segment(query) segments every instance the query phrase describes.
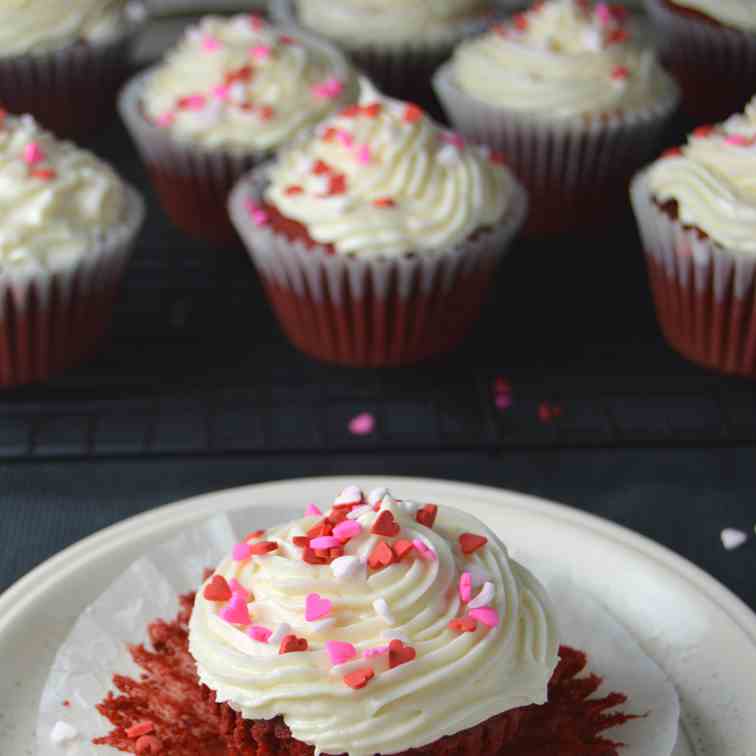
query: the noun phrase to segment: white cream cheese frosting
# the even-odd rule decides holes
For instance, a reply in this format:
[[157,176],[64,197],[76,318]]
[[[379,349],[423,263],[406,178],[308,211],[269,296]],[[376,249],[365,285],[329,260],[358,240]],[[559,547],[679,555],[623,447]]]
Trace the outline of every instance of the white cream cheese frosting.
[[651,51],[642,49],[633,44],[626,11],[614,5],[568,0],[547,0],[495,27],[479,37],[463,42],[454,53],[452,67],[457,87],[487,104],[558,118],[639,110],[655,104],[660,98],[675,96],[675,84],[659,65]]
[[701,13],[715,20],[724,25],[756,33],[756,3],[751,0],[673,0],[673,5]]
[[714,241],[734,251],[756,254],[756,98],[748,106],[744,114],[735,115],[720,125],[699,127],[690,136],[683,148],[670,150],[647,170],[648,187],[658,202],[676,201],[679,220],[684,225],[701,229]]
[[396,45],[410,42],[444,40],[457,35],[461,25],[468,21],[481,19],[489,3],[483,0],[297,0],[297,13],[302,24],[328,38],[335,39],[350,47],[379,44],[384,45]]
[[278,154],[264,198],[285,216],[304,225],[315,242],[332,245],[337,253],[391,257],[411,252],[443,252],[471,236],[476,231],[500,222],[508,208],[514,192],[514,179],[499,156],[477,146],[466,145],[462,137],[438,127],[419,107],[382,96],[373,87],[363,81],[359,105],[350,106],[318,126],[316,136],[294,143]]
[[0,271],[26,266],[47,267],[52,260],[73,259],[85,254],[113,226],[125,220],[127,196],[125,186],[110,167],[90,153],[78,148],[70,142],[60,141],[39,127],[30,116],[15,117],[3,114],[0,121]]
[[83,41],[95,44],[115,38],[127,28],[127,0],[66,0],[62,3],[54,0],[4,0],[0,5],[0,57],[42,52],[59,49],[75,42]]
[[301,129],[312,126],[354,95],[355,82],[342,56],[328,45],[298,33],[276,27],[250,13],[229,18],[209,16],[188,30],[179,44],[154,71],[148,80],[143,99],[144,112],[151,121],[169,130],[178,139],[194,142],[204,146],[248,150],[266,150],[278,147]]
[[456,509],[396,500],[383,489],[366,497],[352,486],[338,497],[328,517],[338,523],[330,526],[310,508],[311,516],[248,536],[198,592],[190,627],[190,647],[201,681],[248,719],[283,717],[294,738],[314,746],[317,753],[368,756],[393,753],[429,744],[519,706],[545,703],[548,683],[559,659],[554,615],[544,590],[528,571],[510,559],[503,543],[477,519]]

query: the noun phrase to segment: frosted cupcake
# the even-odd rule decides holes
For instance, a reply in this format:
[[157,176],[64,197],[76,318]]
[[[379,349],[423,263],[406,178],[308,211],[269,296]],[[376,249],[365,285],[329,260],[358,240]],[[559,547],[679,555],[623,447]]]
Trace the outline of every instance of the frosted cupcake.
[[12,0],[0,4],[0,102],[12,112],[33,114],[42,124],[60,136],[81,137],[97,129],[114,116],[116,92],[126,77],[132,40],[141,23],[142,12],[139,4],[118,0],[69,0],[63,9],[60,4],[49,0]]
[[238,15],[230,18],[206,17],[199,25],[189,28],[179,44],[161,64],[133,78],[122,93],[119,109],[144,159],[166,212],[178,226],[191,235],[217,243],[230,243],[236,239],[226,211],[227,194],[233,184],[247,169],[271,156],[276,149],[299,132],[309,128],[355,96],[355,82],[342,54],[327,44],[296,31],[275,27],[252,15]]
[[424,100],[431,94],[427,83],[435,69],[447,58],[457,43],[464,37],[482,30],[492,10],[490,0],[446,0],[442,3],[425,0],[278,0],[270,7],[273,15],[288,23],[296,23],[333,42],[349,53],[356,66],[360,68],[388,93],[395,97]]
[[7,387],[45,380],[91,354],[108,324],[124,266],[144,216],[143,201],[106,164],[70,143],[59,141],[38,126],[31,117],[0,116],[0,368],[0,386]]
[[677,79],[683,91],[683,106],[687,113],[697,121],[711,122],[723,119],[733,112],[741,110],[756,90],[756,3],[748,0],[645,0],[646,8],[659,33],[663,61]]
[[633,46],[625,12],[620,7],[569,0],[553,0],[540,4],[458,47],[451,61],[444,65],[435,76],[434,87],[454,126],[467,137],[503,152],[531,195],[531,211],[526,230],[535,235],[551,234],[581,228],[588,230],[607,222],[625,205],[627,183],[634,172],[650,157],[665,125],[678,104],[679,92],[673,80],[660,68],[652,53]]
[[418,106],[385,97],[364,81],[360,101],[319,125],[317,133],[281,152],[275,161],[256,170],[238,184],[231,196],[231,216],[265,284],[267,294],[288,337],[298,348],[322,360],[358,366],[398,365],[416,362],[451,349],[459,343],[477,317],[495,267],[520,226],[526,209],[525,193],[494,152],[466,145],[463,138],[436,125]]
[[756,305],[754,301],[754,285],[756,281],[756,189],[752,178],[756,169],[756,101],[752,101],[744,115],[734,116],[718,126],[706,126],[696,129],[683,147],[670,150],[636,177],[632,186],[632,198],[646,254],[659,320],[668,341],[687,358],[711,368],[752,377],[756,376]]

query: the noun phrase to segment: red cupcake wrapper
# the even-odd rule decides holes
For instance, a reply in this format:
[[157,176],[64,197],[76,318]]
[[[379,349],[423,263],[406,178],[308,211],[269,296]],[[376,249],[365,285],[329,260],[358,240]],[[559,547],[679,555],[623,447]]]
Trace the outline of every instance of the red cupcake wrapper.
[[457,346],[477,319],[496,266],[522,224],[527,206],[526,194],[516,184],[509,216],[491,230],[484,230],[457,248],[439,254],[375,260],[330,254],[322,247],[309,248],[267,227],[257,227],[248,214],[245,204],[249,197],[260,203],[267,180],[268,166],[261,166],[240,182],[231,194],[230,214],[255,264],[277,317],[288,338],[298,349],[319,360],[357,367],[397,366],[415,363],[450,350]]
[[687,359],[719,372],[756,378],[756,257],[731,251],[715,244],[694,229],[685,228],[673,217],[654,202],[645,183],[645,175],[641,175],[634,180],[632,190],[633,204],[640,227],[658,319],[666,340]]
[[30,113],[42,124],[60,137],[81,138],[94,132],[114,118],[117,93],[127,76],[133,37],[139,24],[133,23],[127,33],[109,42],[94,44],[82,42],[55,51],[0,58],[0,104],[9,111],[20,114]]

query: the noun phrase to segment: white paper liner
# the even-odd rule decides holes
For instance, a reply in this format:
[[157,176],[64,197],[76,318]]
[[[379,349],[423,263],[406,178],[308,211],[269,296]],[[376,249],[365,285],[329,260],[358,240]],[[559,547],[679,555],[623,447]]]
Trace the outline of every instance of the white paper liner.
[[84,254],[71,257],[52,255],[44,266],[34,261],[0,268],[0,385],[5,387],[43,380],[80,359],[96,342],[108,323],[110,312],[125,266],[145,217],[145,204],[141,196],[131,187],[126,185],[125,220],[91,242],[91,248]]
[[[530,194],[531,220],[550,233],[562,230],[564,225],[601,221],[600,201],[620,193],[625,196],[626,182],[653,155],[665,125],[678,107],[681,92],[672,80],[668,80],[668,93],[643,109],[601,116],[561,119],[490,105],[468,94],[457,85],[451,62],[438,69],[433,80],[434,89],[454,127],[468,138],[503,152],[516,175],[522,180]],[[558,217],[552,221],[546,217],[552,210]]]
[[97,128],[114,116],[114,105],[118,88],[127,74],[132,44],[144,24],[145,13],[140,3],[132,3],[123,33],[112,39],[96,43],[77,43],[55,50],[0,58],[0,103],[10,111],[21,114],[30,113],[59,136],[75,137],[85,135]]
[[475,270],[494,267],[506,251],[521,225],[527,210],[527,195],[515,181],[511,204],[504,219],[495,227],[480,234],[476,238],[443,252],[391,258],[377,258],[328,254],[324,247],[307,248],[303,243],[293,243],[265,226],[259,227],[251,219],[244,204],[246,200],[262,201],[271,164],[258,167],[237,184],[230,197],[229,206],[232,220],[246,245],[252,259],[262,277],[270,278],[299,295],[310,294],[315,301],[321,302],[328,298],[339,304],[346,299],[362,299],[369,289],[378,299],[385,299],[391,286],[395,284],[401,300],[407,300],[412,294],[419,279],[421,293],[427,293],[438,285],[445,294],[451,292],[457,280]]
[[[146,641],[146,626],[156,618],[172,619],[177,611],[177,595],[197,588],[204,568],[219,563],[249,528],[269,528],[288,516],[277,509],[253,507],[226,515],[220,515],[185,530],[180,536],[153,549],[135,563],[83,613],[57,654],[41,697],[36,733],[36,756],[116,755],[116,749],[92,746],[91,739],[108,733],[110,725],[94,708],[112,688],[112,675],[137,673],[126,646]],[[605,679],[598,696],[614,691],[627,693],[629,699],[624,712],[649,715],[606,734],[627,744],[622,756],[670,756],[678,734],[679,702],[673,686],[655,662],[645,655],[621,624],[597,601],[560,577],[547,577],[546,582],[558,615],[563,642],[589,654],[589,669]],[[65,749],[51,743],[49,734],[57,721],[64,721],[76,728],[80,736]],[[62,707],[63,700],[71,701],[70,707]]]

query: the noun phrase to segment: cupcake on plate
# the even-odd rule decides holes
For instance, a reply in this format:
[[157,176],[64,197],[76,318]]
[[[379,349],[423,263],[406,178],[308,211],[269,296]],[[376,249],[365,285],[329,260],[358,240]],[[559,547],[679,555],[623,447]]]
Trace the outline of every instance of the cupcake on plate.
[[418,106],[384,97],[364,80],[360,100],[321,124],[315,134],[284,149],[274,161],[253,171],[235,187],[230,200],[231,216],[259,272],[282,327],[295,346],[318,359],[356,366],[406,365],[445,352],[458,344],[475,321],[497,264],[523,221],[527,196],[496,153],[466,144],[463,138],[438,126]]
[[33,114],[37,120],[60,136],[82,137],[96,130],[114,116],[117,91],[127,76],[131,44],[145,14],[139,4],[118,0],[72,0],[63,6],[50,0],[13,0],[0,4],[0,102],[12,112]]
[[635,171],[653,154],[654,146],[680,98],[676,84],[657,64],[652,52],[638,48],[632,42],[626,13],[621,7],[570,0],[548,0],[477,37],[461,44],[434,78],[435,89],[454,126],[467,137],[503,152],[531,195],[527,232],[540,236],[578,229],[589,232],[608,223],[626,204],[626,185]]
[[236,239],[226,211],[227,193],[239,177],[254,165],[270,157],[278,147],[354,98],[357,85],[343,56],[331,45],[294,30],[272,26],[257,16],[249,14],[225,18],[209,16],[187,30],[180,43],[163,62],[132,79],[121,94],[120,111],[149,170],[164,208],[175,224],[193,236],[218,244],[231,243]]
[[660,36],[661,55],[664,63],[678,80],[683,92],[683,109],[697,121],[718,121],[743,108],[756,90],[756,3],[750,0],[645,0],[646,9]]
[[704,126],[696,129],[683,147],[669,150],[634,179],[631,192],[634,210],[639,224],[660,324],[669,343],[689,359],[713,369],[752,377],[756,376],[756,309],[754,286],[756,282],[756,190],[753,179],[756,168],[756,100],[752,100],[743,115],[736,115],[717,126]]
[[355,64],[392,96],[426,101],[431,93],[427,83],[433,72],[448,56],[461,39],[482,30],[495,8],[489,0],[448,0],[439,3],[426,0],[272,0],[271,9],[273,16],[289,23],[295,23],[337,44],[348,52]]
[[39,127],[31,116],[14,117],[0,112],[0,360],[0,386],[5,388],[44,380],[80,361],[94,350],[108,324],[126,260],[144,217],[143,199],[99,159],[68,142],[60,141]]

